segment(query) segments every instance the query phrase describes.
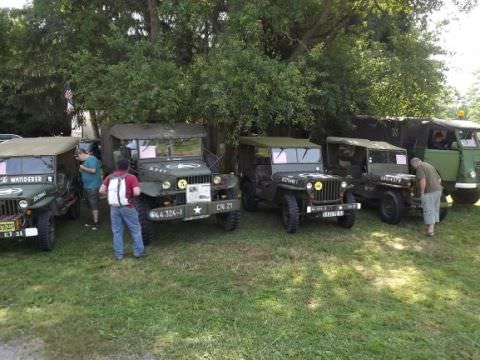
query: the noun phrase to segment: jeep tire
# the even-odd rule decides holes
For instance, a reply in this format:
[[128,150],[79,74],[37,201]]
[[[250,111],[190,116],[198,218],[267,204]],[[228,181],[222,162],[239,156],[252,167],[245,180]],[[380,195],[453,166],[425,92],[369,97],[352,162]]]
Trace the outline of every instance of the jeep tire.
[[452,191],[451,195],[455,203],[463,205],[474,205],[480,198],[480,192],[478,191],[471,191],[457,190],[453,192]]
[[136,206],[138,213],[139,222],[141,227],[142,238],[144,246],[148,245],[152,242],[154,234],[154,226],[152,221],[148,217],[149,212],[151,208],[149,200],[145,196],[140,196],[135,199]]
[[[338,224],[342,227],[348,229],[352,227],[355,223],[357,210],[353,209],[355,210],[349,210],[345,211],[344,215],[340,217],[337,218]],[[347,204],[352,204],[356,202],[353,194],[349,192],[347,192],[344,197],[344,203]]]
[[247,180],[243,182],[241,187],[242,195],[241,200],[242,198],[242,205],[244,209],[245,210],[251,212],[256,211],[258,206],[258,201],[256,198],[256,192],[255,187],[253,183]]
[[401,220],[404,214],[404,210],[405,206],[403,200],[401,196],[398,192],[394,191],[387,191],[381,196],[379,211],[380,209],[380,216],[383,221],[389,224],[398,224]]
[[38,238],[40,249],[44,251],[52,251],[54,247],[55,243],[55,218],[53,212],[49,209],[47,210],[43,210],[39,213],[37,217],[36,224],[38,231]]
[[282,215],[283,223],[287,233],[295,233],[298,228],[300,220],[299,212],[299,208],[296,197],[292,193],[288,193],[283,196],[282,203]]
[[[217,214],[216,217],[217,223],[221,225],[225,231],[233,231],[238,227],[240,220],[241,215],[240,210],[237,210],[226,213]],[[233,189],[229,189],[227,192],[227,199],[236,199],[237,197],[236,191]]]

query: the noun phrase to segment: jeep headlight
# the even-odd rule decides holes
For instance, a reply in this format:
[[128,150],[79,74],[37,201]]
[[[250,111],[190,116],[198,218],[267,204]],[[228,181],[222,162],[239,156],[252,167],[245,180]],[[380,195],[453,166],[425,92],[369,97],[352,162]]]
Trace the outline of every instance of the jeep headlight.
[[178,180],[177,185],[178,189],[184,190],[184,188],[185,190],[188,184],[187,180],[183,179],[179,179],[181,180]]
[[221,176],[217,175],[213,177],[213,181],[215,185],[216,185],[220,184],[222,180]]
[[308,182],[306,185],[307,190],[311,190],[313,186],[311,182]]
[[28,201],[24,200],[20,200],[18,204],[21,209],[26,209],[28,206]]
[[167,190],[170,189],[171,185],[170,181],[164,181],[162,184],[162,188],[163,190]]
[[343,189],[347,188],[348,185],[346,181],[342,181],[341,184],[341,188]]
[[475,170],[472,170],[470,173],[471,178],[476,178],[477,175]]

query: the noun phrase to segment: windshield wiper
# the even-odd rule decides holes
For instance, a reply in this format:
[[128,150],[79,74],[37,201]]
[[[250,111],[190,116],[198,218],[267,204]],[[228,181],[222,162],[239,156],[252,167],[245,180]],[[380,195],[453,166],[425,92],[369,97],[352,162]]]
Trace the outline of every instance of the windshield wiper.
[[278,157],[286,150],[284,148],[280,148],[281,150],[277,156],[276,155],[275,160],[279,158]]

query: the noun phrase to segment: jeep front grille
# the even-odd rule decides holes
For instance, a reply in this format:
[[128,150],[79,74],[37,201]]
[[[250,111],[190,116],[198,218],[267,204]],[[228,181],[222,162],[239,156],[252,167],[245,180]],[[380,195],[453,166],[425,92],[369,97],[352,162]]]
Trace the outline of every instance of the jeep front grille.
[[319,202],[335,202],[341,199],[340,193],[341,191],[341,180],[325,180],[327,181],[322,181],[323,185],[322,190],[319,191],[315,190],[314,193],[314,201]]
[[177,178],[175,185],[176,190],[180,190],[178,187],[178,182],[180,179],[184,179],[186,180],[188,184],[198,184],[211,183],[212,181],[212,176],[210,175],[201,175],[197,176],[193,176],[181,177]]
[[11,216],[16,215],[20,212],[18,206],[17,200],[0,200],[0,216]]
[[477,178],[480,178],[480,161],[477,161],[475,164],[475,169],[477,176]]

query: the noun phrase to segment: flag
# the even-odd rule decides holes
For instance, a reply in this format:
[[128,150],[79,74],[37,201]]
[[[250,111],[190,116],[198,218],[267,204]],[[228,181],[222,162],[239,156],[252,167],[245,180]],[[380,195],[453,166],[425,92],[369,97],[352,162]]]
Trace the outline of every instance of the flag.
[[64,92],[64,96],[67,101],[67,105],[66,110],[67,114],[70,114],[74,112],[73,99],[73,94],[69,84],[67,83],[66,82]]

